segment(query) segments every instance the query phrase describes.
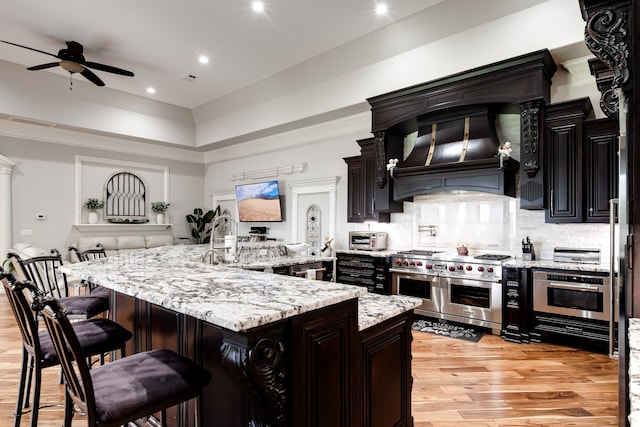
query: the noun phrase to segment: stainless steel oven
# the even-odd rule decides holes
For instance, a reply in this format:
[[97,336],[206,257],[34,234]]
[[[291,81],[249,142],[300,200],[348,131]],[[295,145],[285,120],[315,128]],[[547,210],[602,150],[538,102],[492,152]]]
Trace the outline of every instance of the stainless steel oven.
[[475,279],[471,280],[454,277],[441,277],[440,279],[446,292],[443,292],[443,312],[447,313],[452,319],[473,319],[476,324],[483,326],[494,327],[502,324],[502,286],[501,281]]
[[392,266],[389,270],[392,274],[392,293],[418,297],[423,299],[423,304],[415,309],[416,314],[489,328],[498,336],[502,328],[502,263],[511,257],[501,256],[493,259],[488,255],[477,257],[450,255],[428,251],[407,251],[394,254],[391,260]]
[[551,271],[533,271],[533,307],[535,312],[556,314],[586,319],[609,321],[611,314],[611,284],[610,279],[607,275],[575,274],[571,272]]
[[415,311],[419,313],[440,313],[442,304],[440,287],[439,284],[439,279],[437,275],[423,274],[418,274],[411,272],[399,271],[396,269],[391,269],[392,275],[392,294],[398,294],[416,297],[422,299],[422,303]]

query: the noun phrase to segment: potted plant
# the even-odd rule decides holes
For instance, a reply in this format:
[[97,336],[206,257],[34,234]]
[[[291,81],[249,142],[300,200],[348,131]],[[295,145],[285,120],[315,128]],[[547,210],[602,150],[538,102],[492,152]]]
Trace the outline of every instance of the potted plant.
[[104,202],[97,198],[88,198],[84,203],[84,207],[89,210],[89,214],[88,218],[89,224],[97,224],[98,218],[97,210],[104,208]]
[[205,244],[210,242],[211,236],[211,228],[214,220],[221,212],[219,205],[215,210],[209,210],[205,214],[201,208],[196,208],[193,210],[193,214],[186,215],[186,219],[191,228],[191,236],[194,244]]
[[156,223],[159,224],[163,224],[165,219],[164,216],[165,212],[169,209],[170,203],[160,201],[158,202],[152,202],[151,205],[151,209],[155,214],[156,212]]

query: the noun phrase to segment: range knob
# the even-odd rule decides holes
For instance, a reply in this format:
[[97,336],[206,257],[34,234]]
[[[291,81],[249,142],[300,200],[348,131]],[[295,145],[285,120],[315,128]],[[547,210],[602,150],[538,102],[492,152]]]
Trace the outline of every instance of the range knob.
[[474,268],[470,265],[468,265],[467,267],[466,265],[466,270],[469,271],[470,271]]
[[459,270],[463,270],[464,266],[462,265],[458,265],[457,268]]
[[455,271],[456,268],[452,265],[448,267],[448,270],[452,272]]
[[494,271],[495,270],[491,267],[488,267],[487,270],[488,273],[493,273]]
[[484,271],[484,267],[482,266],[478,266],[477,270],[480,272],[483,272]]
[[413,260],[409,262],[410,267],[411,266],[414,266],[415,264],[415,263]]
[[402,265],[406,266],[408,265],[408,261],[405,259],[406,260],[402,260]]
[[421,261],[417,261],[416,264],[416,266],[420,267],[421,265],[422,267],[422,262]]
[[429,270],[433,268],[433,266],[431,264],[427,263],[426,265],[425,263],[425,268]]
[[397,259],[395,261],[396,266],[397,265],[398,265],[402,264],[401,260]]

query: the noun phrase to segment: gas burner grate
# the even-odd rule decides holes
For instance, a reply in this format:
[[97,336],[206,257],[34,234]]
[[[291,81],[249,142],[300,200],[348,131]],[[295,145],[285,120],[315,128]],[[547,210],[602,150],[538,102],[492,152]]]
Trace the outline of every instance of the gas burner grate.
[[509,259],[512,257],[509,255],[489,254],[482,254],[484,255],[479,255],[474,257],[475,259],[482,260],[502,261],[503,260]]
[[403,251],[397,252],[397,254],[404,255],[413,255],[428,256],[432,256],[438,253],[441,253],[441,251],[429,250],[406,250],[408,251]]

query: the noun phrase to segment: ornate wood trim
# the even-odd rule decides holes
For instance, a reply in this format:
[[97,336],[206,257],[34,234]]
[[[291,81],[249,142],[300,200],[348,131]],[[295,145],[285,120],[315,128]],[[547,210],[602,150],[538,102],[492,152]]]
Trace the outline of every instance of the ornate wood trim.
[[376,166],[376,182],[378,187],[382,189],[386,183],[386,176],[387,172],[386,167],[387,160],[386,159],[386,154],[385,143],[386,133],[382,131],[383,132],[376,132],[374,139],[374,146]]
[[542,122],[541,117],[543,105],[543,100],[538,100],[521,104],[521,143],[522,149],[521,154],[521,158],[523,170],[532,179],[540,168],[540,140],[541,134],[540,127]]
[[225,333],[225,337],[221,347],[221,359],[230,377],[250,397],[251,405],[251,419],[248,427],[273,427],[285,425],[285,406],[286,402],[285,369],[283,363],[284,345],[281,341],[271,338],[261,338],[252,345],[248,345],[243,339],[237,340]]
[[629,90],[631,82],[630,55],[631,38],[633,34],[630,17],[631,9],[631,3],[627,1],[613,3],[609,2],[580,0],[586,23],[585,30],[585,43],[589,49],[613,74],[610,78],[610,84],[604,85],[598,85],[601,95],[600,107],[607,116],[612,117],[617,116],[619,100],[615,89]]

